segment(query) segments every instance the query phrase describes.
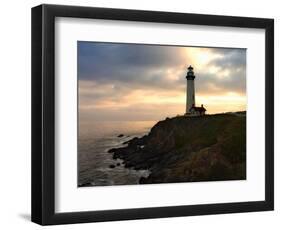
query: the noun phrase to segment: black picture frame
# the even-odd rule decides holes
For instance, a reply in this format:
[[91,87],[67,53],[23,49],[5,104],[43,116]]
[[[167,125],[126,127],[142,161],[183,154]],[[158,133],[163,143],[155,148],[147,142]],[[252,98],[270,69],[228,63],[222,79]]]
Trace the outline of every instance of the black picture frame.
[[[64,224],[107,221],[185,216],[260,211],[274,210],[274,20],[270,19],[193,14],[116,9],[53,5],[40,5],[32,8],[32,211],[32,221],[42,225]],[[55,34],[55,17],[63,17],[118,20],[146,22],[202,25],[265,29],[265,77],[265,90],[266,94],[265,119],[265,200],[233,203],[227,203],[164,207],[95,211],[63,213],[55,213],[55,68],[54,64],[55,56],[54,38]]]

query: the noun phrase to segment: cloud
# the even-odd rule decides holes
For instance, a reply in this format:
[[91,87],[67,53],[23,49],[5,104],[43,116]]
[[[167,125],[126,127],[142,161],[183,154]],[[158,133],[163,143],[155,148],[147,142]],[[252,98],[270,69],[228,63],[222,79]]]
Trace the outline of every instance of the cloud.
[[[186,87],[186,69],[189,64],[194,65],[196,77],[195,83],[198,102],[203,101],[208,103],[208,98],[212,98],[212,108],[207,111],[217,111],[218,108],[223,109],[221,104],[216,106],[214,102],[214,96],[228,98],[225,102],[229,104],[229,92],[238,98],[245,97],[246,91],[246,49],[208,48],[186,47],[171,46],[126,44],[86,42],[78,42],[78,69],[79,91],[79,109],[85,113],[91,113],[94,109],[96,116],[112,118],[108,114],[114,112],[116,119],[118,114],[122,117],[128,119],[133,117],[137,118],[158,117],[180,113],[184,110]],[[234,109],[245,107],[245,100],[237,100],[232,107]],[[173,112],[166,113],[168,107]],[[231,110],[229,106],[226,109]]]
[[159,73],[167,68],[182,64],[182,55],[180,51],[180,47],[156,46],[129,44],[94,43],[90,42],[78,42],[78,72],[80,80],[111,81],[127,80],[130,81],[146,80],[150,77],[153,81]]
[[215,48],[212,52],[217,58],[212,59],[204,68],[204,69],[199,72],[197,80],[198,90],[200,93],[207,94],[218,94],[226,92],[237,92],[241,94],[246,94],[246,49],[230,49],[220,48],[222,49]]

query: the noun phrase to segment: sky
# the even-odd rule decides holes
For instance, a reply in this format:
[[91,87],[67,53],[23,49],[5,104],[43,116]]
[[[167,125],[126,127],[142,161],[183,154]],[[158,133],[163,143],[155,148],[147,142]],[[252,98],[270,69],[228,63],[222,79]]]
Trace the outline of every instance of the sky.
[[246,49],[215,48],[134,44],[91,42],[79,41],[78,46],[79,116],[80,122],[97,121],[155,121],[185,113],[186,93],[186,72],[189,65],[194,66],[195,80],[195,102],[197,106],[204,104],[208,114],[246,110]]

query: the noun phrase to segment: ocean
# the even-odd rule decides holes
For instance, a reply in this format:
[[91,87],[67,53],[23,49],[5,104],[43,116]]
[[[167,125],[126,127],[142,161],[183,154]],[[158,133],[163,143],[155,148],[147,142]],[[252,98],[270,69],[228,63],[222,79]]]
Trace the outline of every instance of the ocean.
[[123,143],[135,137],[141,137],[149,132],[150,130],[157,121],[102,121],[100,122],[93,122],[85,124],[79,124],[78,155],[78,187],[95,186],[120,185],[138,184],[140,178],[149,176],[149,170],[137,170],[125,168],[121,159],[113,159],[113,153],[108,153],[109,149],[127,146]]

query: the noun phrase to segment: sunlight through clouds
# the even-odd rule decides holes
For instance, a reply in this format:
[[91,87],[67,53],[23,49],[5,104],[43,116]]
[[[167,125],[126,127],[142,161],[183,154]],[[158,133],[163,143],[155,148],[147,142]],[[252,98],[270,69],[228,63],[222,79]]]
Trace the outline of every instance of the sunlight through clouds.
[[186,72],[189,65],[194,67],[195,75],[196,105],[204,104],[209,114],[224,112],[230,112],[246,110],[246,49],[190,47],[124,44],[85,42],[78,42],[78,69],[79,91],[79,112],[83,119],[99,119],[150,120],[162,119],[168,116],[174,116],[178,114],[184,114],[185,110],[186,86]]

